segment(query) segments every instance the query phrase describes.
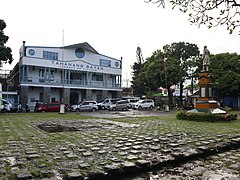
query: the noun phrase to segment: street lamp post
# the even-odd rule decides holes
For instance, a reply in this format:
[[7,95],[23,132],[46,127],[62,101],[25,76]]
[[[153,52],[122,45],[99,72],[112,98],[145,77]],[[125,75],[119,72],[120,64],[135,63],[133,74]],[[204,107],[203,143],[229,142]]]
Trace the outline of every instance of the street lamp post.
[[62,86],[61,99],[60,112],[58,113],[63,114],[65,113],[64,95],[64,78],[65,80],[64,75],[64,31],[63,29],[62,38],[62,67],[61,71],[62,79]]

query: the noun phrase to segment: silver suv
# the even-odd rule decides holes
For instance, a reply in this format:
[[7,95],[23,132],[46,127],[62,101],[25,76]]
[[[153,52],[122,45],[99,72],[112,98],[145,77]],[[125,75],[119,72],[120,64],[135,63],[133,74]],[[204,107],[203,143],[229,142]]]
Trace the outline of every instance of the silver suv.
[[97,102],[95,101],[85,101],[81,103],[80,104],[71,106],[72,111],[77,111],[75,112],[84,111],[94,111],[98,110]]
[[129,110],[130,106],[128,100],[122,100],[118,101],[115,103],[111,105],[109,105],[111,106],[107,109],[111,111],[122,110]]
[[143,109],[144,108],[145,109],[150,108],[148,109],[153,109],[154,107],[154,101],[150,99],[143,99],[145,100],[140,100],[137,102],[133,104],[133,109]]
[[109,109],[110,105],[111,105],[116,102],[120,100],[121,99],[116,98],[114,99],[106,99],[103,101],[99,103],[98,104],[98,108],[101,109]]

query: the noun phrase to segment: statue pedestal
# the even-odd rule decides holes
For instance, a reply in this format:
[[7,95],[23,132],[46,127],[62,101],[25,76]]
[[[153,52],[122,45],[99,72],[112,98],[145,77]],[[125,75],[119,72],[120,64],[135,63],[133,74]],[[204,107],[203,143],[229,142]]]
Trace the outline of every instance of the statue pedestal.
[[217,101],[215,101],[212,93],[213,81],[213,79],[208,71],[208,67],[205,67],[203,71],[199,74],[199,86],[200,88],[199,99],[196,103],[196,108],[198,112],[209,112],[211,108],[212,109],[218,108]]

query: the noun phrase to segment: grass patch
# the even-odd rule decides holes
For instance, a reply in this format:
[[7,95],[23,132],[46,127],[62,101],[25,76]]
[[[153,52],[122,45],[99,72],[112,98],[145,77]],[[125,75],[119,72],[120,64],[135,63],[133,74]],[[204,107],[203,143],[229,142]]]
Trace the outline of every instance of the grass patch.
[[[46,164],[46,169],[55,169],[63,164],[67,162],[71,162],[62,149],[66,148],[66,151],[71,151],[71,153],[76,154],[76,161],[87,162],[91,165],[86,170],[82,169],[82,174],[87,173],[87,170],[99,168],[101,162],[111,163],[111,158],[116,157],[121,160],[122,156],[113,150],[116,144],[126,140],[132,140],[131,143],[138,141],[150,136],[150,140],[164,136],[165,137],[172,137],[176,135],[180,141],[184,139],[185,143],[183,146],[194,146],[196,142],[200,141],[215,140],[213,143],[223,142],[219,137],[224,134],[224,138],[233,135],[240,134],[240,119],[230,122],[219,121],[214,123],[208,122],[203,122],[179,120],[176,117],[176,113],[168,116],[161,116],[141,117],[106,118],[106,120],[135,124],[139,127],[130,128],[100,129],[94,129],[90,131],[84,131],[52,133],[48,133],[39,129],[35,126],[38,122],[51,121],[57,122],[75,120],[73,121],[105,119],[88,116],[82,116],[81,114],[73,113],[60,114],[56,113],[20,113],[18,114],[0,114],[0,151],[9,153],[16,148],[20,153],[19,157],[25,157],[26,149],[34,149],[41,158],[36,161],[30,161],[23,165],[26,165],[28,170],[33,174],[34,178],[38,178],[40,176],[38,169],[34,168],[42,164]],[[111,153],[107,153],[102,155],[90,150],[93,147],[107,148],[106,151],[111,151]],[[92,157],[83,157],[82,152],[90,151],[98,158],[93,160]],[[11,176],[11,168],[9,163],[5,168]],[[141,146],[148,148],[148,144],[144,142]],[[188,138],[188,135],[193,137],[186,140],[183,138]],[[147,153],[151,153],[150,149]],[[104,144],[102,146],[98,144]],[[54,158],[59,157],[59,159]]]

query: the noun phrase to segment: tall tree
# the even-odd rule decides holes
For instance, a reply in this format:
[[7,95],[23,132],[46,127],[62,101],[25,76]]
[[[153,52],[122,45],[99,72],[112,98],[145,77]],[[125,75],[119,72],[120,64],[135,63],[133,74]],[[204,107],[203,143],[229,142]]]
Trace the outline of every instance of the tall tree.
[[212,55],[211,58],[211,62],[210,66],[212,75],[214,80],[214,86],[217,92],[217,95],[220,100],[226,96],[238,96],[240,92],[240,56],[235,53],[231,54],[227,53],[223,53],[223,54]]
[[4,31],[2,31],[6,28],[6,24],[4,20],[0,19],[0,67],[1,67],[3,63],[7,63],[11,64],[13,60],[11,48],[5,46],[5,45],[8,40],[8,36],[4,35]]
[[[169,2],[172,6],[172,8],[180,7],[179,8],[179,10],[184,13],[189,13],[189,21],[193,24],[197,25],[198,26],[205,25],[209,28],[221,25],[226,25],[229,31],[230,35],[236,27],[240,26],[240,23],[239,18],[240,12],[238,8],[240,7],[240,3],[235,0],[201,0],[169,0]],[[166,1],[167,0],[145,0],[145,2],[150,3],[158,4],[158,6],[160,6],[165,7]]]
[[198,58],[200,51],[199,53],[199,48],[194,44],[182,42],[177,42],[179,43],[173,43],[170,45],[165,45],[164,48],[166,54],[171,57],[175,59],[176,59],[180,66],[179,70],[178,68],[179,76],[181,77],[180,86],[180,106],[182,106],[182,100],[183,88],[183,84],[187,78],[188,80],[189,78],[189,77],[193,76],[192,70],[194,69],[198,69],[196,67],[197,64],[196,61]]
[[144,61],[141,48],[138,45],[136,52],[136,54],[137,62],[134,62],[133,66],[131,67],[133,71],[133,75],[131,83],[132,83],[133,90],[133,94],[136,96],[141,96],[145,94],[144,83],[141,78],[140,73],[141,75],[141,71],[143,67],[143,63]]
[[[179,76],[179,72],[180,66],[177,60],[169,56],[165,55],[163,51],[159,50],[156,50],[152,55],[151,57],[147,58],[145,62],[141,72],[139,76],[142,82],[144,82],[144,86],[143,86],[146,92],[155,92],[157,91],[159,87],[165,87],[168,91],[170,107],[172,104],[172,93],[170,87],[174,84],[178,84],[182,78]],[[164,69],[164,58],[167,58],[166,72]],[[165,76],[166,74],[164,73],[167,73],[167,82]]]

